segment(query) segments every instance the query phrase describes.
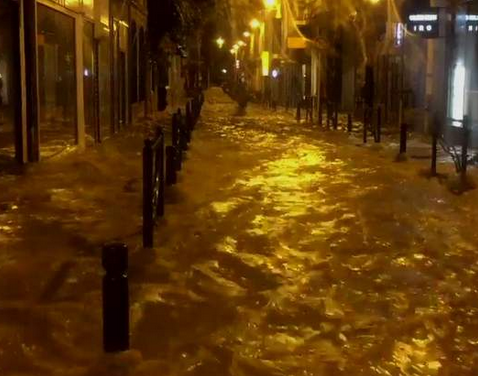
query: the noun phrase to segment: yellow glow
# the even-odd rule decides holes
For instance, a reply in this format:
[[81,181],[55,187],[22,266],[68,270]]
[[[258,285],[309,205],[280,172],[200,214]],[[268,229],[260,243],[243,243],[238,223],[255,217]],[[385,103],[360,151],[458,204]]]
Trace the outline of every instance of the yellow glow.
[[241,47],[246,46],[246,43],[243,41],[241,40],[237,42],[237,46],[238,45]]
[[252,34],[248,31],[245,31],[243,34],[244,37],[249,38],[251,35]]
[[216,43],[220,49],[221,48],[224,46],[225,40],[221,37],[220,37],[216,39]]
[[260,27],[261,23],[259,20],[255,19],[253,19],[250,23],[250,25],[252,29],[256,29]]
[[272,9],[276,8],[277,4],[277,0],[264,0],[264,4],[267,10],[268,9]]
[[264,51],[261,53],[262,69],[262,75],[264,76],[268,76],[269,74],[269,53],[268,51]]
[[236,52],[236,50],[232,48],[231,50],[230,48],[230,53],[233,54],[237,53]]

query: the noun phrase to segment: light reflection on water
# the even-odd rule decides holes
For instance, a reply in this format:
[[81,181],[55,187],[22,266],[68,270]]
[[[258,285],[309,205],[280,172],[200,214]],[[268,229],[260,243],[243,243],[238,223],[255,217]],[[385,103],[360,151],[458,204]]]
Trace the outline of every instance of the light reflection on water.
[[[168,205],[166,219],[158,228],[159,248],[131,254],[141,258],[131,264],[132,346],[141,352],[142,362],[135,372],[122,372],[129,376],[171,375],[218,376],[329,376],[346,375],[369,376],[477,376],[478,306],[476,247],[472,236],[464,236],[464,219],[450,209],[449,197],[428,191],[431,183],[417,183],[414,175],[395,175],[396,164],[349,143],[345,136],[304,129],[280,113],[266,117],[254,107],[247,117],[228,116],[231,106],[206,108],[205,121],[196,132],[177,190],[179,201]],[[81,263],[68,291],[59,295],[58,303],[44,303],[38,311],[49,318],[42,321],[29,311],[0,309],[1,320],[18,320],[53,333],[51,343],[31,346],[31,337],[22,348],[20,339],[14,339],[5,352],[33,363],[60,341],[65,361],[54,359],[59,363],[92,364],[91,357],[71,355],[83,348],[98,354],[86,344],[100,343],[100,271],[91,266],[99,264],[95,253],[87,265]],[[67,189],[51,190],[51,203],[81,206],[88,190],[78,195]],[[14,282],[21,286],[17,271],[9,276],[7,259],[3,264],[2,298]],[[0,232],[0,240],[5,246],[17,223],[7,223],[8,213]],[[41,216],[33,219],[56,230],[55,217]],[[95,339],[75,334],[96,324]],[[58,319],[68,316],[68,337]],[[124,217],[113,211],[111,217],[123,226]],[[131,209],[138,212],[138,196],[132,196]],[[88,291],[82,303],[74,303],[83,289]],[[68,217],[62,224],[65,229],[74,218]],[[109,224],[109,220],[95,223],[95,228]],[[83,273],[93,274],[90,280],[82,279]],[[85,372],[70,371],[72,375],[85,376]],[[25,265],[24,276],[33,272]],[[0,365],[6,362],[0,351]]]

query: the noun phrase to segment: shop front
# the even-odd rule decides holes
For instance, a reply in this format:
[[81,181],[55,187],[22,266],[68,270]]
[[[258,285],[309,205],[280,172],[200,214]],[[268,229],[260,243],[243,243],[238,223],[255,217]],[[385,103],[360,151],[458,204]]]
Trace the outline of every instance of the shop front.
[[19,6],[17,2],[8,0],[0,2],[0,165],[16,160],[21,162],[23,158],[23,154],[21,139],[21,114],[20,69],[19,34]]

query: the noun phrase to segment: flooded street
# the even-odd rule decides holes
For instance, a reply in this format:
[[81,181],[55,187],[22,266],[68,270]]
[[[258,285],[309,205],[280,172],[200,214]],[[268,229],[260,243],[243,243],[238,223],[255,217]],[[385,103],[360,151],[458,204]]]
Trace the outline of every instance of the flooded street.
[[[57,282],[41,275],[57,252],[32,254],[26,271],[2,262],[0,278],[23,279],[30,292],[43,276],[53,287],[54,295],[42,284],[43,295],[24,293],[16,287],[9,294],[3,291],[0,306],[0,370],[2,375],[169,376],[324,376],[344,375],[365,376],[476,376],[478,372],[478,241],[473,206],[476,196],[454,196],[442,185],[419,175],[420,162],[395,163],[388,147],[361,147],[356,140],[342,132],[326,132],[304,124],[298,125],[288,113],[271,113],[252,105],[245,116],[235,116],[236,106],[220,92],[206,94],[206,105],[177,185],[167,190],[165,218],[159,222],[154,251],[138,248],[140,234],[130,235],[140,225],[140,185],[131,189],[130,196],[116,196],[113,202],[106,197],[80,196],[78,218],[72,232],[90,228],[93,234],[86,252],[66,256]],[[105,233],[114,237],[126,236],[131,250],[130,278],[132,351],[115,359],[101,355],[101,268],[98,242],[108,240],[94,234]],[[84,205],[94,205],[108,214],[101,215]],[[47,228],[44,236],[55,239],[55,231]],[[124,173],[139,166],[132,161]]]
[[[357,146],[342,134],[330,135],[293,122],[290,116],[272,114],[266,117],[253,107],[245,117],[234,116],[234,105],[221,103],[206,107],[204,121],[196,135],[176,197],[180,202],[167,217],[159,232],[160,246],[156,251],[154,263],[148,265],[134,287],[135,305],[133,346],[147,359],[162,359],[162,374],[190,375],[475,375],[478,370],[476,351],[478,341],[476,237],[465,214],[454,206],[456,198],[448,194],[445,188],[418,177],[417,171],[396,163],[384,152],[375,153]],[[158,266],[167,274],[167,283],[157,283]]]

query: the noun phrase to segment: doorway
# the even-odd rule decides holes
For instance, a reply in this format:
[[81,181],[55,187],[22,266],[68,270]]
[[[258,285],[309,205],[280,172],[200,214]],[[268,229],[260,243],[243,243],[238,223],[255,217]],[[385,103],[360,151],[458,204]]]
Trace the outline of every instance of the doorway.
[[11,1],[4,1],[0,3],[0,164],[16,160],[22,162],[21,121],[21,107],[20,74],[19,69],[20,65],[19,52],[19,16],[18,3]]

